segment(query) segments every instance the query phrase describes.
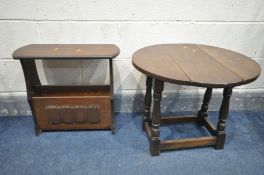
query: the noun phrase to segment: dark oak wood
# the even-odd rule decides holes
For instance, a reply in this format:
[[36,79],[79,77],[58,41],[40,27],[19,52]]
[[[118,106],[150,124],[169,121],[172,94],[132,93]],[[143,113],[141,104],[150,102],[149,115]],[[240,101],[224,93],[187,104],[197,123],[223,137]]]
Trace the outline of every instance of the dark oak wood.
[[112,129],[112,134],[115,134],[115,122],[114,107],[114,90],[113,75],[113,63],[112,59],[109,59],[109,66],[110,82],[110,90],[111,104],[112,118],[113,122],[112,120],[112,124],[111,131]]
[[140,71],[151,77],[164,81],[184,85],[189,85],[203,87],[219,88],[232,87],[252,82],[260,75],[261,70],[259,65],[253,60],[239,53],[216,47],[192,44],[163,44],[159,45],[149,46],[139,50],[134,53],[132,61],[133,65]]
[[151,143],[152,139],[151,126],[149,125],[152,125],[147,122],[144,122],[144,124],[145,132],[146,132],[149,143]]
[[151,77],[147,77],[146,80],[146,92],[144,100],[144,105],[145,105],[143,118],[141,119],[143,119],[142,124],[142,128],[144,131],[144,122],[148,122],[150,125],[151,121],[150,113],[152,98],[151,100],[152,90],[152,81],[153,81]]
[[189,138],[179,139],[163,141],[160,144],[160,150],[178,149],[186,148],[197,147],[208,146],[215,145],[216,143],[217,138],[214,136],[207,136],[207,137]]
[[[17,49],[13,54],[13,59],[20,59],[25,78],[27,89],[27,98],[32,112],[35,125],[35,132],[37,136],[43,130],[69,130],[92,129],[111,129],[114,135],[115,132],[113,90],[113,69],[112,58],[116,57],[119,53],[119,49],[116,45],[104,44],[97,45],[93,44],[33,44]],[[52,59],[61,59],[62,61],[66,59],[109,59],[110,85],[83,86],[47,85],[41,85],[37,72],[37,69],[35,63],[35,59],[51,60]]]
[[193,116],[172,116],[174,117],[168,116],[170,117],[164,117],[160,119],[162,125],[163,124],[171,124],[178,123],[193,122],[197,122],[197,117]]
[[[253,60],[241,54],[228,50],[216,47],[203,45],[191,44],[163,44],[146,47],[139,50],[134,53],[132,61],[133,65],[140,71],[147,75],[146,85],[147,87],[144,104],[145,108],[142,125],[146,132],[150,145],[150,152],[153,156],[159,155],[161,150],[208,146],[214,145],[216,149],[223,149],[225,141],[226,133],[224,132],[229,108],[229,103],[233,87],[249,83],[257,79],[261,71],[260,66]],[[201,108],[198,112],[197,117],[191,116],[177,116],[161,118],[160,109],[160,105],[164,82],[168,82],[183,85],[187,85],[203,87],[207,88],[205,92]],[[189,138],[160,141],[160,124],[165,124],[184,123],[187,122],[194,122],[206,128],[212,136],[201,137],[197,138]],[[223,99],[219,114],[219,120],[216,128],[207,120],[208,112],[208,107],[212,94],[213,88],[224,88]],[[153,78],[155,83],[153,99],[154,101],[152,119],[150,114],[151,102],[151,84]]]
[[159,144],[160,146],[160,118],[161,114],[160,109],[160,104],[162,96],[162,92],[164,88],[164,82],[157,79],[155,79],[153,99],[154,99],[154,103],[152,116],[151,131],[152,139],[151,137],[150,150],[151,155],[159,155],[160,151]]
[[225,49],[219,49],[215,47],[203,45],[198,45],[199,48],[205,52],[211,57],[216,60],[216,62],[222,65],[231,71],[243,80],[245,84],[255,80],[259,75],[261,70],[257,63],[256,62],[248,57],[239,53],[235,52]]
[[48,60],[53,59],[64,59],[62,60],[69,59],[110,59],[114,58],[118,55],[120,51],[118,47],[112,44],[32,44],[20,48],[14,51],[13,54],[13,58],[16,59],[44,59]]
[[36,65],[34,60],[22,60],[24,59],[20,60],[21,64],[24,74],[26,84],[27,94],[27,100],[29,104],[30,108],[32,112],[34,123],[35,131],[35,135],[37,136],[41,133],[41,129],[39,125],[39,122],[36,117],[36,112],[33,103],[32,96],[35,95],[36,91],[35,85],[41,85],[41,83],[37,73]]
[[[40,96],[33,97],[33,105],[35,109],[36,113],[37,120],[39,123],[39,127],[43,130],[61,130],[84,129],[111,129],[112,124],[111,109],[111,101],[110,97],[102,96],[81,96],[75,95],[77,96],[60,96],[38,97]],[[52,122],[53,118],[61,118],[56,123]],[[53,108],[55,110],[50,111],[49,108]],[[87,110],[83,110],[84,107]]]
[[[216,130],[207,120],[204,120],[206,128],[210,127],[209,133],[211,131],[213,136],[209,136],[193,138],[176,139],[172,140],[160,141],[160,139],[159,138],[159,142],[153,142],[153,131],[152,133],[153,126],[148,123],[147,121],[143,123],[147,136],[151,149],[151,145],[151,144],[155,144],[155,146],[160,149],[155,151],[157,152],[151,152],[151,155],[155,156],[159,155],[159,150],[177,149],[188,148],[194,147],[209,146],[216,145],[217,141]],[[197,122],[197,117],[189,116],[174,116],[176,117],[171,117],[161,118],[161,124],[170,124],[174,123],[191,122]],[[149,150],[154,151],[152,149]]]
[[201,125],[203,120],[201,119],[206,119],[208,115],[208,107],[212,94],[212,88],[207,88],[205,93],[204,96],[203,103],[200,110],[198,112],[198,116],[197,116],[199,120],[198,121]]
[[132,63],[139,71],[144,73],[148,76],[159,79],[164,81],[176,83],[178,83],[173,81],[175,80],[181,80],[184,82],[189,82],[190,80],[188,76],[184,73],[178,65],[174,63],[172,59],[166,54],[161,54],[159,51],[158,47],[152,46],[154,47],[147,47],[139,50],[135,53],[133,54],[132,59]]
[[42,98],[40,97],[47,98],[61,97],[59,98],[67,97],[68,99],[68,96],[81,98],[90,96],[90,97],[94,96],[103,97],[111,97],[110,89],[110,85],[103,85],[83,86],[76,86],[58,85],[36,85],[35,88],[35,92],[34,97],[37,97]]
[[216,149],[223,149],[224,147],[224,146],[226,135],[224,131],[226,126],[226,120],[228,116],[229,109],[229,105],[230,99],[232,92],[232,88],[225,88],[223,92],[223,98],[219,113],[219,120],[217,126],[217,132],[216,130],[217,135],[218,139],[217,137]]
[[206,127],[207,129],[211,134],[211,135],[216,136],[216,129],[213,125],[213,124],[210,123],[206,118],[202,118],[202,121],[199,119],[198,121],[199,125],[201,121],[202,123],[202,125]]

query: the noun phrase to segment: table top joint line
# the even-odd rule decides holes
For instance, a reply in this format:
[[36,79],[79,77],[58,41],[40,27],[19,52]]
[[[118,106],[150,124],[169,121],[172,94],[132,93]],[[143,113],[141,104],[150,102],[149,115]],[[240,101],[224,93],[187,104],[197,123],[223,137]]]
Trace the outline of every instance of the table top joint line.
[[[179,67],[189,80],[191,83],[192,81],[192,80],[188,75],[183,69],[172,57],[169,53],[170,52],[166,52],[166,55]],[[165,49],[163,50],[167,50],[166,47],[167,46],[161,46]]]
[[196,45],[198,49],[199,49],[207,55],[218,64],[222,66],[226,69],[231,72],[235,75],[242,80],[243,80],[244,83],[245,81],[245,79],[238,74],[233,71],[227,66],[218,61],[212,56],[200,47],[198,46],[200,45]]

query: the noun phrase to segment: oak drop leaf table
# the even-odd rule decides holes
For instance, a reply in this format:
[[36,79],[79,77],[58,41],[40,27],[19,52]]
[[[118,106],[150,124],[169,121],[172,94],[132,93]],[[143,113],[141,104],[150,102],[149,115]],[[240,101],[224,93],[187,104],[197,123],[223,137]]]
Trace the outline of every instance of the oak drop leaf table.
[[[27,92],[27,97],[33,116],[35,127],[35,134],[39,135],[42,130],[64,130],[87,129],[111,129],[114,134],[113,102],[113,76],[112,59],[116,57],[119,53],[119,49],[117,46],[110,44],[32,44],[20,48],[14,51],[13,56],[14,59],[19,59],[21,63],[25,77]],[[102,59],[109,60],[110,82],[108,85],[91,85],[87,86],[81,85],[67,85],[42,85],[38,76],[37,70],[35,62],[36,59],[47,60],[60,60],[62,63],[67,60]]]
[[[143,118],[143,129],[146,133],[150,144],[150,151],[151,155],[159,155],[161,150],[207,146],[213,145],[217,149],[223,149],[226,135],[225,132],[226,121],[229,109],[229,103],[233,87],[249,83],[257,79],[260,74],[261,70],[260,66],[253,60],[241,54],[228,50],[212,46],[191,44],[163,44],[159,45],[155,45],[143,48],[135,52],[133,56],[132,62],[136,69],[147,75],[146,84],[146,91],[144,103],[145,107]],[[174,84],[204,87],[206,88],[203,101],[201,108],[198,112],[197,116],[187,116],[161,117],[160,104],[164,87],[164,82],[174,83]],[[189,138],[160,141],[160,124],[180,123],[178,122],[196,122],[200,125],[208,129],[212,136],[193,138]],[[213,88],[223,88],[223,98],[219,113],[219,119],[216,128],[207,120],[208,112],[208,106],[212,93]],[[150,112],[152,100],[152,84],[154,78],[154,91],[153,98],[154,104],[152,114]]]

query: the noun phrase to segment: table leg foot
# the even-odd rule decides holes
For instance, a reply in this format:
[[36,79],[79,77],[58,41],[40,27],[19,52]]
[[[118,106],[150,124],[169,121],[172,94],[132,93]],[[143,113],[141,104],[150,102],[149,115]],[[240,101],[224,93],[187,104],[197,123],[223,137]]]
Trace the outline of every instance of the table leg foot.
[[115,125],[114,121],[112,124],[111,131],[111,132],[113,136],[116,132]]
[[37,128],[35,130],[35,136],[39,136],[41,133],[43,131]]
[[151,142],[150,143],[150,152],[151,156],[159,156],[160,154],[160,139],[158,138],[152,138]]
[[221,133],[223,134],[219,134],[217,137],[217,141],[215,147],[215,149],[220,150],[218,149],[223,149],[224,147],[226,135],[225,133]]

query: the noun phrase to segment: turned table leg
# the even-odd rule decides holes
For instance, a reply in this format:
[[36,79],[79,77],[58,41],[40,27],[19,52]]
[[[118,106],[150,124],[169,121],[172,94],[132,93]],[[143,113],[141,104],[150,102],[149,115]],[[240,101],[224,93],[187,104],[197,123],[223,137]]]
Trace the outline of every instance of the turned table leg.
[[216,134],[217,136],[217,140],[215,148],[218,149],[223,149],[224,147],[225,139],[226,135],[224,129],[225,131],[226,122],[227,116],[228,118],[229,106],[230,99],[232,92],[232,88],[225,88],[223,92],[223,98],[219,113],[219,121],[218,121]]
[[160,109],[160,105],[162,94],[162,92],[164,88],[164,82],[159,80],[155,79],[154,92],[153,96],[154,102],[152,117],[151,130],[151,135],[150,148],[150,152],[152,156],[156,156],[159,155],[160,151],[160,118],[161,114]]
[[148,76],[147,75],[146,84],[146,92],[144,102],[145,107],[144,112],[142,124],[142,129],[145,130],[144,123],[147,122],[150,124],[151,122],[150,114],[151,102],[152,101],[151,97],[152,93],[151,94],[152,88],[152,78]]
[[37,121],[35,110],[33,106],[32,97],[35,93],[35,85],[41,85],[41,83],[39,79],[35,62],[35,60],[24,60],[22,59],[20,60],[24,74],[26,84],[27,92],[27,98],[30,108],[32,112],[34,122],[35,130],[35,135],[38,136],[41,132],[39,125]]
[[204,95],[203,102],[203,103],[200,110],[198,112],[198,116],[197,114],[199,124],[201,124],[202,125],[204,120],[202,119],[207,119],[208,113],[208,107],[212,94],[212,88],[207,88]]

